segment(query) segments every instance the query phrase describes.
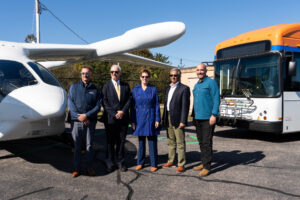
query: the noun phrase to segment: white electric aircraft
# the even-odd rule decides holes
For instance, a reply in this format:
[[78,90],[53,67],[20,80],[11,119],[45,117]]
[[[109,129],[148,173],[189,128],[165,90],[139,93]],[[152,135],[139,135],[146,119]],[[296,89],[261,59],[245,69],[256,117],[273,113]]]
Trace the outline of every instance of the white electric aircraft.
[[50,74],[46,68],[56,67],[89,60],[105,60],[124,61],[155,66],[168,66],[168,65],[148,59],[127,53],[133,50],[158,47],[166,45],[176,40],[185,33],[185,25],[180,22],[165,22],[141,27],[130,30],[117,37],[86,45],[45,44],[16,43],[0,41],[0,141],[47,136],[63,133],[65,126],[64,120],[66,104],[66,93],[57,80]]

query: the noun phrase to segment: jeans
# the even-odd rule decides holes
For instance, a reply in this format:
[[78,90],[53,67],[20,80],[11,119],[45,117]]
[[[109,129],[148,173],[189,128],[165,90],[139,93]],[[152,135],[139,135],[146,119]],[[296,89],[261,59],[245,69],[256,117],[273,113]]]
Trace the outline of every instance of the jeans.
[[92,162],[94,154],[93,145],[93,141],[96,123],[96,121],[93,122],[91,121],[90,125],[86,126],[83,122],[78,122],[74,121],[71,123],[72,131],[72,137],[74,141],[74,164],[75,170],[80,170],[81,166],[81,151],[83,143],[84,141],[86,144],[86,164],[87,168],[92,168]]

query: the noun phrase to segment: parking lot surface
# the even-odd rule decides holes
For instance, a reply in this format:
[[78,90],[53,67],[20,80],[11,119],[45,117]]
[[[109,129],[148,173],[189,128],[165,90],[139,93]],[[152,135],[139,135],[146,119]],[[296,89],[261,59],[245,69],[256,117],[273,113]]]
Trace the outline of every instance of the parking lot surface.
[[[82,175],[76,178],[71,177],[72,169],[72,152],[71,145],[62,141],[58,138],[43,138],[5,142],[0,143],[0,199],[10,200],[19,199],[72,199],[76,200],[93,199],[190,199],[300,199],[300,134],[294,134],[278,136],[262,133],[221,127],[217,127],[213,142],[214,156],[211,174],[206,177],[199,177],[197,171],[193,171],[193,166],[199,164],[201,156],[194,126],[186,127],[186,146],[187,164],[185,173],[176,173],[176,167],[167,169],[161,168],[156,172],[151,173],[149,164],[142,171],[135,171],[137,152],[137,138],[128,133],[126,147],[126,159],[129,170],[125,172],[115,171],[111,173],[107,173],[104,166],[105,150],[105,131],[102,125],[98,122],[95,143],[96,154],[94,165],[97,175],[93,177]],[[168,153],[166,131],[161,131],[158,141],[159,167],[161,167],[167,160]]]

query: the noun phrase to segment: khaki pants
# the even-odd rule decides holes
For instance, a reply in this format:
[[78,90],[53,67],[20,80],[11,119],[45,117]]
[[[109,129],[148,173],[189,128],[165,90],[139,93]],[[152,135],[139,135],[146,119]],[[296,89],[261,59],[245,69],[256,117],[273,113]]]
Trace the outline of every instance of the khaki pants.
[[169,126],[167,130],[168,144],[168,163],[174,163],[175,159],[176,151],[177,148],[178,158],[178,166],[184,166],[186,162],[185,149],[185,136],[184,129],[181,129],[177,127],[175,127],[171,125],[170,116],[168,116]]

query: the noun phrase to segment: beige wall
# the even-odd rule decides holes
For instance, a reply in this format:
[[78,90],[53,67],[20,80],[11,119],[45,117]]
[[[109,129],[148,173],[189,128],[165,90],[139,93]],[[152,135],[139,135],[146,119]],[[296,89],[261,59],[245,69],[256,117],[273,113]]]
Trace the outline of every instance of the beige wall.
[[[182,83],[190,87],[191,96],[190,101],[191,99],[190,108],[190,112],[191,112],[193,104],[193,94],[192,92],[195,84],[197,83],[198,79],[197,75],[196,74],[196,67],[190,67],[188,68],[181,68],[181,74],[182,72],[181,79],[181,83]],[[212,78],[214,78],[214,66],[208,66],[207,69],[207,75]]]

